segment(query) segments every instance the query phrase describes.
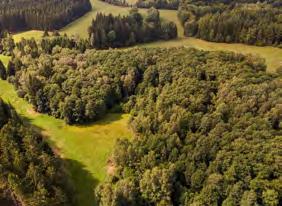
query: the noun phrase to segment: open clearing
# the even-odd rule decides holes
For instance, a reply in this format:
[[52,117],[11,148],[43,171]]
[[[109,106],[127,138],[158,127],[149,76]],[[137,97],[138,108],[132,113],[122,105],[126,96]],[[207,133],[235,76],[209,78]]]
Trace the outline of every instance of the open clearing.
[[[183,35],[183,29],[178,20],[177,15],[177,11],[169,10],[160,10],[161,18],[168,20],[173,21],[177,24],[179,38],[175,40],[154,42],[142,45],[140,46],[147,47],[172,47],[181,46],[194,47],[199,49],[208,50],[226,50],[246,54],[251,54],[260,56],[266,60],[268,71],[273,72],[277,68],[282,65],[282,49],[277,48],[273,47],[262,47],[240,44],[233,44],[219,43],[209,42],[202,40],[194,38],[185,38]],[[130,8],[122,7],[115,6],[98,0],[91,0],[93,10],[87,13],[87,14],[68,25],[59,32],[64,33],[71,35],[77,35],[86,39],[88,35],[87,30],[92,20],[98,12],[107,13],[111,13],[115,15],[126,15]],[[23,37],[28,38],[34,37],[36,39],[41,39],[43,32],[41,31],[29,31],[14,35],[15,40],[18,41]],[[141,13],[145,14],[146,9],[138,9]]]
[[117,138],[129,138],[133,135],[127,126],[129,115],[123,114],[108,114],[101,120],[89,125],[81,126],[70,126],[65,124],[63,120],[56,119],[48,115],[36,113],[32,108],[33,107],[24,100],[18,97],[12,85],[5,81],[0,80],[0,96],[7,102],[14,106],[17,112],[40,130],[42,130],[42,133],[48,137],[47,140],[53,147],[55,152],[58,152],[62,156],[66,163],[67,167],[74,182],[76,189],[77,198],[80,206],[88,206],[93,205],[94,200],[94,188],[99,182],[104,180],[106,176],[107,166],[107,161],[109,157]]

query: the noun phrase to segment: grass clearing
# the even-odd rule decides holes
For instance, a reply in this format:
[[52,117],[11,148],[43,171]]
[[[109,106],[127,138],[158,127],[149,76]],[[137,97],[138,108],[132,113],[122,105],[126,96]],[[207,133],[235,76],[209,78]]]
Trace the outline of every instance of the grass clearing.
[[18,33],[14,35],[13,36],[15,42],[19,42],[22,38],[28,39],[35,38],[35,40],[38,40],[42,38],[44,32],[42,31],[35,30],[31,30],[29,31]]
[[107,164],[107,160],[112,150],[117,138],[130,138],[132,134],[127,125],[129,115],[125,114],[108,114],[101,120],[89,125],[81,126],[72,126],[66,125],[63,121],[47,115],[34,112],[31,105],[26,102],[25,100],[18,97],[12,85],[6,81],[0,80],[0,95],[5,101],[10,103],[23,118],[27,119],[30,123],[40,129],[44,135],[47,135],[47,140],[54,149],[62,156],[66,163],[69,172],[75,185],[78,202],[78,206],[90,206],[95,202],[94,195],[94,188],[99,182],[104,180],[106,176]]

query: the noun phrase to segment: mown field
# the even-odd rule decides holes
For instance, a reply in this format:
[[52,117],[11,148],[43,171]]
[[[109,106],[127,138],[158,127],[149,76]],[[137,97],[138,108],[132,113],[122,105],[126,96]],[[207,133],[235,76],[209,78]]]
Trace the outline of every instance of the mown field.
[[81,126],[70,126],[65,124],[63,120],[56,119],[47,115],[37,113],[31,108],[33,107],[24,100],[18,97],[12,85],[5,81],[0,80],[0,96],[7,102],[11,103],[11,104],[21,116],[33,125],[46,136],[46,140],[50,143],[56,153],[63,158],[69,171],[77,191],[78,206],[88,206],[93,205],[94,200],[94,187],[101,181],[105,179],[107,172],[107,161],[109,157],[117,138],[130,138],[132,134],[127,125],[129,115],[123,114],[108,114],[101,120],[89,125]]

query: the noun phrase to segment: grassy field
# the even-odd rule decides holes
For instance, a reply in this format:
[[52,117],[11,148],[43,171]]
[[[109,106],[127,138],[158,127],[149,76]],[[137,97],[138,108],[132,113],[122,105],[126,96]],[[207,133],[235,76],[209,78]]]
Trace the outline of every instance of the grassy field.
[[12,85],[5,81],[0,80],[0,96],[6,101],[11,103],[16,108],[17,112],[38,129],[45,135],[47,140],[54,149],[65,161],[77,191],[78,206],[88,206],[93,205],[94,200],[94,188],[99,182],[105,180],[107,167],[107,161],[115,143],[118,138],[129,138],[133,135],[127,126],[129,115],[123,114],[108,114],[100,121],[84,126],[70,126],[65,124],[63,120],[56,119],[50,116],[34,112],[31,105],[24,100],[18,97]]
[[23,38],[27,39],[34,38],[37,40],[41,39],[43,35],[43,31],[32,30],[30,31],[23,32],[13,35],[13,37],[15,42],[18,42]]

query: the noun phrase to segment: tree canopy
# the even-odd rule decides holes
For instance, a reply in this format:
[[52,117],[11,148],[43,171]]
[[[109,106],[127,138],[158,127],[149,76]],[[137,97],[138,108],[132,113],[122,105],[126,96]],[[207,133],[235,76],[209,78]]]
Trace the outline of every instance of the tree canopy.
[[221,42],[225,42],[229,43],[234,42],[263,46],[268,45],[281,47],[282,37],[282,4],[280,0],[272,1],[268,1],[261,3],[252,0],[232,1],[198,1],[182,0],[178,15],[180,20],[184,27],[184,32],[186,36],[192,36],[210,41]]
[[6,30],[16,32],[14,31],[19,31],[31,29],[47,30],[54,30],[59,29],[71,22],[75,19],[83,15],[87,12],[91,10],[91,5],[89,0],[0,0],[0,25]]
[[4,102],[0,98],[0,182],[0,203],[11,205],[47,206],[52,205],[56,206],[71,205],[73,201],[71,196],[72,192],[72,189],[69,182],[68,182],[66,173],[61,161],[52,151],[46,142],[30,126],[23,122],[12,107]]
[[113,16],[112,14],[106,15],[99,13],[93,21],[89,29],[89,34],[90,44],[92,47],[100,49],[121,47],[134,45],[138,43],[151,42],[149,41],[159,40],[163,39],[164,40],[172,39],[177,37],[177,28],[174,22],[161,21],[159,11],[154,8],[150,8],[147,12],[145,19],[143,17],[138,11],[138,9],[131,9],[129,15],[125,16]]

